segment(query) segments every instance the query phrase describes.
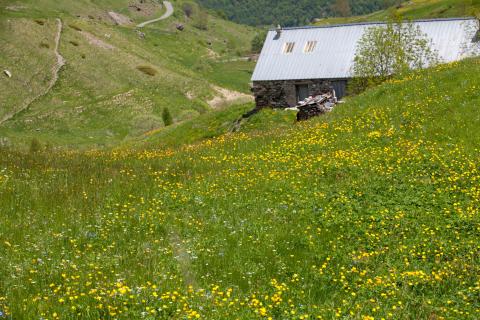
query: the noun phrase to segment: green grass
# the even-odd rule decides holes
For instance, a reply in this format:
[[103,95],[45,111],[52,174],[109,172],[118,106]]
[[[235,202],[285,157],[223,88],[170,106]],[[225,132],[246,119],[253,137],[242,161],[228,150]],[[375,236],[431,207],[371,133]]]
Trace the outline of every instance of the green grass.
[[[343,319],[478,319],[480,310],[479,201],[479,150],[480,60],[469,60],[407,75],[351,99],[326,116],[296,125],[288,112],[266,112],[255,115],[238,134],[222,134],[217,129],[250,108],[246,106],[201,116],[199,122],[187,122],[152,134],[144,146],[121,147],[110,151],[65,152],[52,150],[33,154],[3,149],[0,159],[0,308],[11,319],[184,319],[188,318],[221,319]],[[256,130],[256,120],[271,123],[272,129]],[[203,133],[211,125],[211,137]]]
[[344,18],[329,18],[323,19],[316,23],[317,25],[349,23],[379,21],[384,21],[395,15],[400,15],[404,18],[413,20],[417,19],[442,18],[476,16],[480,15],[480,0],[412,0],[404,3],[400,8],[394,7],[367,15]]
[[[183,1],[174,1],[175,15],[167,20],[148,26],[142,30],[146,35],[145,39],[139,38],[133,26],[125,27],[115,26],[105,13],[110,9],[128,16],[138,23],[148,18],[128,9],[129,1],[62,1],[42,0],[38,1],[23,1],[18,11],[6,10],[12,4],[0,3],[0,36],[7,41],[0,49],[0,67],[11,70],[14,76],[11,80],[5,77],[0,77],[1,105],[0,116],[18,108],[23,101],[46,88],[55,59],[53,54],[55,26],[55,18],[61,18],[65,26],[61,36],[60,51],[67,61],[66,66],[61,70],[59,80],[49,94],[34,103],[26,110],[0,126],[0,138],[18,147],[26,147],[33,136],[41,141],[71,148],[85,148],[109,146],[138,137],[151,130],[162,128],[161,111],[166,107],[170,109],[175,122],[188,120],[212,109],[207,104],[216,94],[213,85],[248,93],[248,85],[254,64],[245,62],[222,62],[233,60],[244,54],[254,33],[251,27],[241,26],[209,15],[209,29],[205,31],[196,29],[191,20],[186,20],[181,10]],[[185,32],[176,31],[175,23],[185,24]],[[152,17],[163,14],[163,10],[159,9]],[[19,92],[15,88],[25,88]]]

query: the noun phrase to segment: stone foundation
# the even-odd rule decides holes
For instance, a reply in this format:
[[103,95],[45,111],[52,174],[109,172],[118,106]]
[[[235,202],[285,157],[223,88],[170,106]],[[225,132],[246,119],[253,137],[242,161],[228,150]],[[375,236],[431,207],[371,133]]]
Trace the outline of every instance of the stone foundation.
[[347,80],[331,80],[315,79],[313,80],[292,80],[270,81],[255,81],[253,84],[252,91],[255,97],[256,105],[259,108],[265,107],[282,108],[295,107],[297,104],[298,86],[308,86],[309,95],[318,95],[331,88],[335,89],[337,97],[340,99],[345,95]]

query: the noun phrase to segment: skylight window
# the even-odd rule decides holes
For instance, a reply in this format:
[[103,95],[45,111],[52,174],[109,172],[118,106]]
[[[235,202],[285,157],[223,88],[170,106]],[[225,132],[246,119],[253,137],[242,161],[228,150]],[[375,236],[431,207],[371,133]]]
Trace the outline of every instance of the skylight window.
[[295,46],[295,42],[288,42],[284,44],[283,53],[285,54],[289,54],[293,52]]
[[308,41],[305,46],[304,51],[304,53],[310,53],[314,52],[315,49],[317,44],[317,41]]

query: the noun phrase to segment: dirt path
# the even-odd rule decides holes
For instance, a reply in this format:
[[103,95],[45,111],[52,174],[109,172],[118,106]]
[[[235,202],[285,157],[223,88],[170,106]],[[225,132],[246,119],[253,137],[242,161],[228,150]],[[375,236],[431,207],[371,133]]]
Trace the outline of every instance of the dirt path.
[[252,95],[249,95],[239,92],[216,86],[213,86],[213,88],[218,94],[211,100],[207,103],[213,108],[219,108],[223,106],[232,104],[237,103],[244,103],[251,102],[254,100]]
[[21,105],[10,113],[5,115],[0,120],[0,125],[16,116],[19,113],[29,108],[32,103],[49,93],[58,80],[58,74],[60,70],[65,64],[65,60],[59,52],[59,47],[61,36],[63,29],[63,24],[60,19],[56,19],[57,27],[57,31],[55,37],[55,44],[54,53],[56,58],[56,62],[51,70],[52,74],[52,78],[49,82],[45,90],[37,95],[27,100]]
[[163,1],[163,3],[166,9],[166,11],[161,17],[151,20],[147,21],[137,25],[138,28],[142,28],[149,24],[163,20],[168,18],[174,13],[174,9],[172,3],[168,1]]

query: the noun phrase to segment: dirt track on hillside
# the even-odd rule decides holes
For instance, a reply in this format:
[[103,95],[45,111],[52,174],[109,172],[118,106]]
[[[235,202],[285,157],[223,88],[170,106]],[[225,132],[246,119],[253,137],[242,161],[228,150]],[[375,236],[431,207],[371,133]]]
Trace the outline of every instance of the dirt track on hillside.
[[156,19],[150,20],[137,25],[138,28],[142,28],[147,25],[152,23],[160,21],[166,19],[171,16],[174,12],[174,9],[172,3],[168,1],[164,1],[163,3],[166,9],[166,12],[160,17]]
[[56,19],[57,27],[57,31],[55,37],[55,45],[54,52],[56,59],[55,65],[51,68],[52,77],[47,86],[45,90],[37,95],[31,98],[26,100],[23,104],[16,108],[11,112],[7,114],[0,119],[0,125],[7,121],[12,119],[18,114],[23,111],[29,108],[32,103],[49,93],[58,80],[59,74],[60,69],[65,65],[65,60],[59,52],[59,47],[61,36],[63,29],[63,24],[61,19]]

